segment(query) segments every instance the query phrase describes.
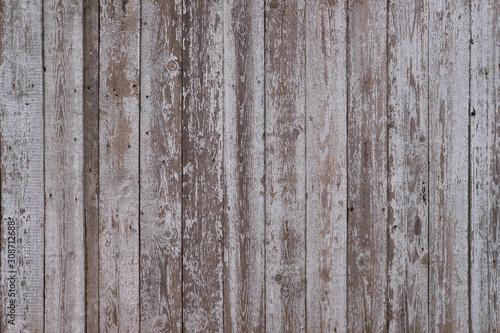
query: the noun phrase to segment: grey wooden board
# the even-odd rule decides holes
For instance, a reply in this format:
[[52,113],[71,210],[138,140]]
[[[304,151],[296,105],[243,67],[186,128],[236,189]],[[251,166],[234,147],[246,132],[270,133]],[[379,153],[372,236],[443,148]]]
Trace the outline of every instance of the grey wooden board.
[[[1,332],[306,332],[388,331],[393,332],[483,332],[499,330],[498,272],[500,183],[499,153],[499,6],[495,0],[446,1],[320,0],[123,0],[25,1],[0,0],[0,208],[1,212],[0,325]],[[16,325],[8,324],[9,280],[9,263],[15,267]],[[15,262],[9,262],[9,230],[15,233]]]
[[[1,282],[0,293],[2,318],[0,328],[2,332],[19,332],[27,327],[32,332],[43,332],[44,326],[44,142],[43,92],[42,1],[6,0],[1,2],[0,37],[0,96],[1,164],[1,211],[2,217],[1,232]],[[11,303],[16,308],[12,311],[8,308]],[[7,319],[14,319],[13,323],[9,324]],[[13,313],[12,317],[5,316]]]
[[46,72],[44,76],[45,126],[45,194],[46,198],[45,215],[45,295],[50,295],[50,301],[45,303],[45,332],[85,332],[85,234],[83,180],[83,88],[82,84],[83,66],[82,39],[82,1],[77,1],[64,5],[59,1],[44,1],[44,64]]
[[473,42],[471,46],[470,99],[470,188],[470,277],[470,324],[475,332],[495,332],[500,330],[500,278],[498,258],[500,247],[500,144],[499,140],[500,136],[500,45],[499,41],[500,27],[500,2],[483,0],[472,2],[471,23],[471,37]]

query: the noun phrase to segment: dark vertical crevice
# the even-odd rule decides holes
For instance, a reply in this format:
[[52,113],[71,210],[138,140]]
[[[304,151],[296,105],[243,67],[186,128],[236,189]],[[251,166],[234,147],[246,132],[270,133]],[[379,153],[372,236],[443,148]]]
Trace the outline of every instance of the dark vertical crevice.
[[472,197],[472,170],[471,147],[471,122],[472,118],[471,111],[471,88],[472,58],[471,60],[472,52],[472,19],[472,1],[469,0],[469,48],[468,47],[469,55],[469,61],[468,76],[469,80],[468,91],[468,158],[468,225],[467,229],[468,251],[468,300],[468,324],[469,332],[473,332],[472,328],[471,293],[471,249],[472,229],[471,231],[472,223],[471,219]]
[[267,49],[266,44],[266,39],[267,29],[266,16],[267,0],[264,4],[263,17],[264,32],[263,36],[264,42],[264,47],[262,51],[264,54],[264,68],[263,87],[264,91],[263,130],[264,130],[263,137],[263,144],[264,148],[263,155],[264,166],[263,170],[264,204],[263,210],[264,212],[264,222],[263,228],[264,230],[263,239],[264,247],[263,245],[264,259],[263,257],[264,265],[264,285],[263,298],[264,314],[263,318],[264,326],[264,332],[268,331],[267,330],[267,263],[267,247],[266,243],[267,231],[267,152],[266,122],[267,116],[267,95],[266,91],[267,85],[267,75],[266,52]]
[[390,183],[391,179],[390,174],[390,169],[389,132],[389,122],[391,117],[389,110],[389,93],[390,89],[389,76],[389,26],[390,0],[386,0],[386,5],[386,57],[385,61],[386,91],[386,157],[386,205],[385,209],[386,215],[386,265],[385,270],[387,282],[386,283],[385,301],[386,311],[386,329],[389,333],[390,321],[390,317],[389,292],[390,278],[389,274],[390,256],[389,250],[390,246],[390,222],[389,218],[390,216],[389,201]]
[[349,64],[350,59],[349,55],[350,51],[350,41],[349,37],[350,27],[350,5],[349,0],[346,0],[345,4],[346,18],[346,28],[345,32],[346,48],[346,111],[345,115],[346,137],[346,237],[346,262],[346,275],[346,327],[349,331],[349,203],[349,133],[349,118],[350,96],[350,62]]
[[185,124],[184,117],[184,87],[185,55],[184,51],[185,45],[185,21],[186,1],[182,1],[181,24],[181,50],[180,79],[181,83],[180,92],[180,124],[181,138],[180,161],[181,165],[180,172],[180,188],[181,192],[180,195],[181,205],[180,209],[181,211],[180,215],[181,221],[181,240],[180,244],[181,250],[181,332],[184,332],[184,227],[185,223],[184,214],[184,128]]
[[139,50],[138,61],[138,71],[139,75],[138,92],[138,285],[139,305],[138,309],[139,323],[139,333],[141,330],[142,315],[141,310],[142,309],[141,302],[141,215],[141,160],[141,114],[142,106],[141,102],[142,86],[142,67],[141,69],[142,61],[142,16],[142,1],[139,1],[139,29],[138,46]]
[[[426,10],[427,12],[427,60],[427,98],[427,189],[428,196],[427,205],[427,252],[428,258],[432,258],[431,253],[431,227],[430,223],[431,219],[430,213],[431,195],[430,172],[431,165],[430,156],[430,144],[431,140],[430,117],[430,44],[430,11],[429,0],[426,2],[427,6]],[[429,259],[427,265],[427,328],[430,332],[430,287],[431,289],[430,270],[432,260]]]
[[307,297],[307,287],[308,283],[307,274],[307,211],[307,202],[308,198],[307,187],[308,182],[307,171],[307,140],[308,142],[307,127],[307,58],[308,43],[307,34],[307,17],[308,5],[306,1],[304,12],[304,22],[303,26],[304,32],[304,78],[305,76],[304,85],[304,97],[305,95],[304,104],[304,155],[304,197],[305,199],[304,206],[304,269],[305,280],[304,286],[305,290],[304,297],[304,316],[305,326],[306,332],[308,325]]
[[41,7],[41,46],[42,68],[39,70],[42,70],[42,142],[42,158],[43,162],[42,164],[43,172],[42,170],[43,178],[43,236],[43,295],[43,317],[42,321],[43,321],[42,327],[45,332],[45,324],[46,294],[46,281],[45,277],[46,269],[46,254],[46,206],[45,201],[46,195],[45,191],[46,187],[46,179],[45,174],[46,170],[45,163],[45,148],[46,144],[45,135],[45,42],[44,38],[45,34],[44,19],[44,6],[45,2],[42,0]]

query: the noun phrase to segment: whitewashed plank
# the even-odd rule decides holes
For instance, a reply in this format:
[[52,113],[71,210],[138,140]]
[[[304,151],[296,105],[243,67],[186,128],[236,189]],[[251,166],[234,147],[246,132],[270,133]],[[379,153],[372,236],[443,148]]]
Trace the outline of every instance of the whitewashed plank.
[[184,0],[183,31],[183,145],[182,152],[183,174],[183,302],[183,329],[188,332],[220,332],[224,329],[223,314],[223,237],[222,233],[224,192],[223,185],[223,101],[223,0],[203,1],[190,1]]
[[100,114],[99,124],[100,136],[100,198],[99,212],[100,226],[99,255],[99,310],[100,330],[107,332],[139,332],[139,137],[139,51],[140,5],[139,0],[120,1],[102,0],[100,4],[100,73],[99,102]]
[[182,328],[182,275],[181,174],[181,81],[182,1],[142,0],[141,49],[141,96],[140,171],[141,251],[140,266],[141,328],[141,332],[180,332]]
[[82,1],[64,2],[58,0],[44,1],[44,63],[46,70],[44,81],[45,113],[45,192],[46,196],[45,217],[45,332],[84,332],[85,326],[85,243],[83,205],[83,114],[82,83],[83,65],[82,42]]
[[266,123],[265,127],[266,151],[266,309],[266,330],[273,332],[305,332],[305,294],[306,290],[305,257],[305,128],[305,0],[279,1],[266,1],[265,15],[266,23],[265,57],[266,71],[265,85],[266,89]]
[[500,2],[493,0],[472,0],[472,18],[471,73],[470,168],[471,192],[470,202],[471,230],[470,235],[471,259],[470,268],[471,326],[474,332],[498,332],[500,328],[500,273],[498,263],[500,251],[500,143],[500,110],[499,106],[500,96],[500,46],[499,42],[500,30]]
[[389,181],[389,238],[388,261],[389,266],[388,315],[389,332],[426,332],[428,325],[428,204],[427,200],[428,184],[428,28],[428,7],[425,0],[391,2],[389,9],[388,44],[388,108]]
[[264,1],[229,0],[225,2],[224,13],[224,165],[226,199],[224,209],[225,267],[224,294],[225,308],[225,332],[265,332],[264,294],[265,290],[264,225],[265,221],[264,200],[264,71]]
[[469,53],[470,30],[469,1],[460,1],[430,0],[429,6],[429,165],[429,262],[430,266],[429,279],[429,331],[467,332],[469,328],[468,279],[468,162]]
[[[1,146],[1,211],[2,215],[1,256],[2,261],[0,294],[1,302],[1,323],[0,327],[3,332],[19,332],[25,327],[29,327],[31,332],[42,332],[44,323],[44,212],[43,85],[42,22],[42,1],[5,0],[0,3],[0,120]],[[7,314],[11,299],[15,302],[15,318],[13,324],[9,324]],[[13,257],[13,262],[8,261],[9,248]],[[8,230],[9,224],[15,230]],[[13,220],[13,225],[8,223]]]
[[307,2],[306,7],[307,36],[306,41],[306,141],[307,219],[306,229],[307,241],[307,258],[306,262],[307,282],[307,332],[346,332],[347,328],[346,312],[347,308],[347,268],[346,263],[347,247],[347,125],[346,38],[346,18],[347,1],[328,2],[315,0]]
[[387,330],[387,172],[387,47],[386,43],[387,27],[387,2],[382,0],[372,1],[350,1],[348,16],[348,105],[348,241],[347,259],[348,269],[348,307],[347,311],[349,332],[367,331],[380,332]]

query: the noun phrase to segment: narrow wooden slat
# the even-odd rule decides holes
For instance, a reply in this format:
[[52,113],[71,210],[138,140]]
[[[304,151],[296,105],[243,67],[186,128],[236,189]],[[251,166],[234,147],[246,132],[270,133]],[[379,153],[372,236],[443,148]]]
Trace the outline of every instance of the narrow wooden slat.
[[120,1],[102,0],[100,18],[100,76],[99,99],[100,117],[99,122],[100,138],[100,200],[99,211],[100,227],[99,250],[99,310],[100,330],[107,332],[139,332],[139,166],[139,47],[140,7],[139,0]]
[[471,259],[470,267],[471,290],[471,325],[474,332],[498,332],[500,328],[500,274],[499,267],[500,243],[500,110],[499,106],[500,98],[500,45],[497,40],[500,33],[500,2],[491,0],[472,1],[472,37],[473,43],[471,47],[471,109],[470,156],[471,222]]
[[346,61],[346,13],[347,1],[328,2],[316,0],[307,2],[306,9],[307,34],[306,43],[306,117],[307,125],[306,136],[307,152],[306,156],[307,202],[307,258],[306,262],[307,280],[307,330],[311,332],[347,332],[346,310],[347,284],[346,268],[347,242],[347,125],[346,120],[347,102]]
[[429,141],[429,235],[429,263],[430,267],[429,278],[429,330],[434,331],[465,332],[469,329],[468,280],[468,128],[469,118],[468,114],[469,94],[469,44],[470,38],[469,1],[457,1],[430,0],[429,5]]
[[426,332],[428,323],[428,179],[428,29],[427,25],[428,11],[427,1],[421,0],[417,1],[401,1],[391,2],[389,9],[388,36],[389,40],[388,77],[388,127],[389,162],[388,166],[389,178],[389,250],[388,255],[389,274],[388,307],[389,332]]
[[[44,320],[44,208],[43,87],[42,20],[42,1],[4,0],[0,4],[0,79],[1,205],[2,222],[1,229],[1,270],[2,282],[0,286],[1,322],[0,328],[2,332],[19,332],[25,327],[29,327],[30,332],[43,332]],[[9,323],[10,318],[15,321]]]
[[141,255],[140,262],[141,332],[180,332],[182,328],[182,267],[181,182],[181,83],[182,1],[142,0],[141,49],[141,94],[140,167]]
[[265,83],[266,87],[266,262],[266,330],[272,332],[305,332],[305,294],[306,288],[305,265],[305,128],[305,6],[304,0],[279,1],[266,1],[266,30],[265,51],[266,73]]
[[348,332],[368,331],[379,332],[386,331],[387,263],[387,72],[387,54],[386,41],[387,9],[385,0],[369,1],[350,1],[348,13],[348,101],[349,105],[348,114],[348,245],[347,251],[348,277],[347,293],[348,297]]
[[83,112],[82,85],[83,65],[82,42],[82,1],[64,2],[60,0],[44,1],[44,63],[46,70],[44,79],[45,113],[45,192],[46,196],[45,217],[45,332],[85,332],[85,244],[83,204]]
[[264,280],[264,225],[265,221],[264,202],[264,70],[264,5],[262,1],[230,0],[225,2],[224,16],[224,163],[226,200],[224,208],[225,266],[224,284],[225,288],[225,332],[265,332],[264,296],[265,289]]
[[99,0],[83,0],[83,107],[83,142],[84,206],[86,262],[86,332],[99,332]]
[[183,33],[183,139],[182,147],[183,181],[182,187],[183,197],[183,323],[185,332],[221,332],[223,328],[223,241],[222,234],[223,212],[223,101],[223,0],[199,1],[184,0]]

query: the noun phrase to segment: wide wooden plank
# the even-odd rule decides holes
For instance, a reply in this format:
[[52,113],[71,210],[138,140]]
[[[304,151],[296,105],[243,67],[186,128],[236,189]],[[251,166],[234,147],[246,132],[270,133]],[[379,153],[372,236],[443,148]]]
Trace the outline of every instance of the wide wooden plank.
[[387,303],[387,167],[387,48],[386,41],[387,29],[387,2],[381,0],[373,1],[363,0],[350,2],[348,13],[348,61],[347,65],[348,75],[348,235],[347,261],[348,269],[347,303],[348,331],[366,331],[381,332],[387,330]]
[[498,36],[500,36],[500,2],[491,0],[472,1],[472,17],[471,74],[470,167],[470,215],[471,219],[470,242],[471,251],[470,258],[470,299],[471,325],[474,332],[498,332],[500,328],[500,275],[498,263],[500,252],[500,112],[499,104],[500,98],[500,46]]
[[346,46],[346,17],[347,1],[328,2],[315,0],[307,2],[306,9],[306,117],[306,136],[307,222],[306,228],[307,240],[307,258],[306,262],[307,282],[307,332],[346,332],[347,328],[346,314],[347,308],[347,268],[346,264],[347,242],[347,117]]
[[99,15],[99,0],[83,0],[83,108],[83,164],[84,186],[84,206],[86,261],[86,332],[99,332]]
[[264,200],[264,69],[264,5],[262,1],[230,0],[225,3],[224,16],[224,166],[226,199],[224,209],[224,246],[225,267],[224,286],[225,332],[264,332],[265,328],[264,241],[264,225],[265,221]]
[[388,165],[389,207],[389,242],[388,257],[389,273],[388,308],[389,332],[427,332],[428,322],[428,136],[428,28],[427,2],[423,0],[392,2],[389,7],[388,36],[388,147],[389,161]]
[[14,0],[3,0],[0,5],[0,89],[1,213],[2,217],[1,230],[1,268],[0,303],[1,319],[0,328],[2,332],[19,332],[28,326],[30,332],[43,332],[44,320],[44,208],[43,89],[42,12],[42,1]]
[[59,0],[44,1],[44,63],[46,71],[44,79],[45,103],[45,191],[46,198],[45,215],[45,332],[85,332],[85,243],[83,181],[83,88],[82,83],[83,65],[82,42],[82,1],[66,2]]
[[429,262],[430,267],[429,278],[429,330],[434,331],[464,332],[469,330],[468,274],[468,182],[469,69],[470,22],[468,1],[430,0],[429,5],[429,142]]
[[183,126],[182,159],[183,171],[182,175],[183,223],[183,329],[188,332],[221,332],[223,328],[223,237],[222,233],[224,192],[223,183],[223,107],[224,103],[223,82],[223,0],[197,1],[184,0],[183,5],[184,14],[183,19]]
[[141,93],[140,166],[140,202],[141,220],[140,245],[141,249],[140,268],[141,332],[180,332],[182,328],[182,275],[181,172],[181,83],[182,1],[142,0],[141,49]]
[[224,288],[225,332],[265,332],[265,288],[264,225],[265,221],[264,198],[264,54],[264,2],[239,0],[228,0],[224,8],[224,165],[226,199],[224,209],[224,251],[225,265]]
[[100,330],[107,332],[139,332],[139,326],[139,49],[140,5],[139,0],[132,0],[121,2],[102,0],[100,4],[100,61],[99,114],[100,174],[100,198],[99,213],[100,227],[99,250],[99,310]]
[[266,2],[265,22],[266,26],[265,53],[266,75],[265,79],[266,93],[266,123],[265,128],[266,150],[266,308],[266,330],[273,332],[305,332],[305,302],[306,287],[305,264],[305,209],[306,205],[305,180],[305,0],[276,1],[270,0]]

